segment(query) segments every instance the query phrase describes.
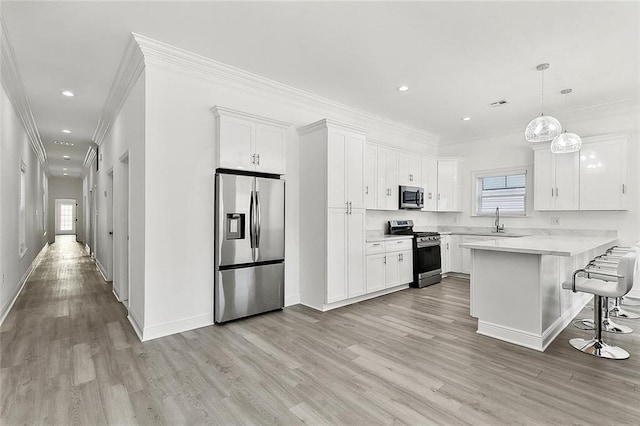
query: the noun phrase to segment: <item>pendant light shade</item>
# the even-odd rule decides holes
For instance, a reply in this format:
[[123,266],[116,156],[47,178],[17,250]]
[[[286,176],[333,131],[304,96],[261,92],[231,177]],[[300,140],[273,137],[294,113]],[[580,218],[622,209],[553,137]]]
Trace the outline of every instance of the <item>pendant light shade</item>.
[[543,112],[544,100],[544,70],[549,68],[549,63],[544,63],[537,66],[536,70],[541,71],[542,79],[541,106],[541,116],[534,119],[528,124],[525,130],[525,139],[529,142],[535,143],[551,141],[562,133],[562,127],[559,121],[555,118],[551,116],[545,116]]
[[555,154],[568,153],[579,151],[581,147],[581,138],[577,135],[573,133],[569,133],[565,131],[565,132],[554,138],[551,144],[551,152]]
[[552,140],[561,134],[562,130],[562,127],[559,121],[555,118],[551,116],[545,116],[543,115],[532,120],[525,129],[525,137],[528,142],[546,142]]

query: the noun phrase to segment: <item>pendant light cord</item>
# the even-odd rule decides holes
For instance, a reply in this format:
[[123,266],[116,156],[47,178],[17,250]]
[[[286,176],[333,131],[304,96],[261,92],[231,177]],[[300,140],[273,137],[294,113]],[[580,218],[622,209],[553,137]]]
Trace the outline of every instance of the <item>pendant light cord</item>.
[[541,72],[542,87],[541,94],[541,114],[543,117],[544,113],[543,109],[544,105],[544,69],[542,69]]

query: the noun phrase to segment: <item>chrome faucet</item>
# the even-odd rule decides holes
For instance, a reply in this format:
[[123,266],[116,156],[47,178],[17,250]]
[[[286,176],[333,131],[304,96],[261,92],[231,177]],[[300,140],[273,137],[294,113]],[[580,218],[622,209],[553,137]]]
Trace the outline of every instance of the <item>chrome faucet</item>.
[[495,216],[495,221],[494,223],[496,228],[496,232],[504,232],[504,224],[501,225],[500,222],[500,218],[499,207],[496,207]]

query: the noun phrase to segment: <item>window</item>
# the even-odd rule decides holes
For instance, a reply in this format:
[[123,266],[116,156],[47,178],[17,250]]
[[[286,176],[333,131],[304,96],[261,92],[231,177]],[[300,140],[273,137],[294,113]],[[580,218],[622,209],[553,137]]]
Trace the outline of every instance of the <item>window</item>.
[[19,206],[19,256],[23,257],[27,250],[26,241],[26,165],[23,163],[21,163],[20,170],[20,183]]
[[66,232],[67,231],[73,231],[73,206],[69,204],[60,204],[60,231]]
[[506,215],[525,216],[527,212],[527,197],[528,177],[527,169],[500,170],[499,171],[475,173],[476,191],[476,202],[475,215],[491,215],[495,214],[496,208],[500,208],[500,213]]

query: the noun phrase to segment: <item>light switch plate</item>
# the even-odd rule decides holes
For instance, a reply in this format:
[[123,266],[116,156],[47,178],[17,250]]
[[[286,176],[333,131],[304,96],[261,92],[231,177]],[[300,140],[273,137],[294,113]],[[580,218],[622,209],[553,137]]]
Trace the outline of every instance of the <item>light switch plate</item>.
[[551,223],[551,225],[558,225],[560,224],[559,217],[551,217],[550,221]]

